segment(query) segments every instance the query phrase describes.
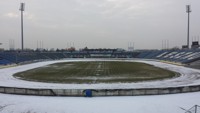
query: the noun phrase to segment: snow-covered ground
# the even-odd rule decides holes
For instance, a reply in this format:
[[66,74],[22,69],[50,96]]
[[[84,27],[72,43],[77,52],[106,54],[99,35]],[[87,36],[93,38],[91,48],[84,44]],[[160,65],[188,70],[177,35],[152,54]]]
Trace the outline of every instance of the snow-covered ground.
[[35,68],[47,65],[54,63],[61,62],[81,61],[93,61],[102,60],[100,59],[81,59],[77,60],[69,60],[49,61],[36,63],[24,65],[19,66],[10,68],[0,69],[0,86],[6,86],[11,87],[13,86],[21,88],[37,88],[64,89],[110,89],[129,88],[149,88],[168,87],[186,86],[195,85],[200,85],[200,70],[188,68],[186,67],[169,64],[164,63],[155,61],[141,60],[124,60],[122,61],[135,62],[142,62],[156,66],[170,70],[180,73],[181,75],[182,76],[170,79],[169,79],[154,81],[143,82],[131,83],[116,83],[108,84],[104,83],[94,84],[68,84],[48,83],[34,82],[21,80],[13,77],[12,75],[15,73]]
[[[195,105],[200,105],[200,92],[196,92],[194,93],[174,94],[170,95],[148,96],[138,96],[116,97],[95,97],[91,98],[81,97],[54,97],[30,96],[14,95],[4,94],[0,94],[0,107],[3,106],[8,105],[2,109],[2,112],[0,109],[0,113],[184,113],[186,112],[180,108],[188,109]],[[197,113],[200,113],[200,109],[199,108]],[[191,112],[194,113],[196,112]]]
[[[20,95],[0,94],[0,113],[186,113],[180,108],[188,109],[195,105],[200,105],[200,92],[193,93],[176,94],[166,95],[142,96],[135,96],[113,97],[95,97],[91,98],[79,97],[66,97],[30,96]],[[34,68],[58,62],[64,62],[62,61],[52,61],[42,62],[30,64],[14,67],[4,69],[0,69],[0,86],[28,87],[35,88],[70,88],[80,88],[78,89],[87,88],[123,88],[133,88],[156,87],[171,87],[187,85],[195,85],[200,84],[200,71],[195,69],[188,68],[154,61],[133,60],[131,61],[143,62],[174,71],[178,72],[182,75],[177,78],[170,79],[159,81],[143,82],[137,83],[121,84],[123,83],[115,84],[56,84],[32,82],[20,80],[13,77],[12,74]],[[74,61],[72,60],[64,60],[67,61]],[[200,112],[200,109],[198,109],[198,113]],[[77,61],[83,61],[82,59]],[[95,61],[95,59],[92,60]]]

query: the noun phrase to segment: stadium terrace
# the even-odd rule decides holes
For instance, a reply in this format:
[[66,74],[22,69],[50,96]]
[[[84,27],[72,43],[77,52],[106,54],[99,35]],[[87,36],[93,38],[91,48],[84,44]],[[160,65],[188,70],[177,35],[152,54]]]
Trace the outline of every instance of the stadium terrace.
[[77,58],[131,58],[150,59],[166,61],[167,61],[184,64],[190,64],[193,62],[200,60],[200,49],[191,49],[171,50],[153,50],[133,51],[128,51],[117,49],[86,49],[88,48],[81,50],[77,51],[73,50],[69,50],[45,51],[1,51],[0,54],[0,65],[17,64],[21,64],[29,62],[35,62],[45,60],[56,60],[60,59]]

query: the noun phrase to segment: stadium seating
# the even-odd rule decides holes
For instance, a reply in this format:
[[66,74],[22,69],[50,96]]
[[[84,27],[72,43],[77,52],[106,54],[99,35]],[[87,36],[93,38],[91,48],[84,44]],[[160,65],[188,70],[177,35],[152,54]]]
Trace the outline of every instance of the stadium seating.
[[0,65],[4,65],[16,63],[20,63],[37,61],[44,60],[53,60],[71,58],[138,58],[149,59],[164,60],[173,62],[186,63],[190,63],[195,61],[200,60],[200,49],[196,49],[178,50],[153,50],[133,51],[134,52],[126,51],[119,51],[115,49],[107,49],[109,50],[103,49],[99,49],[101,50],[95,49],[86,49],[88,50],[80,51],[72,51],[56,52],[44,51],[46,52],[33,51],[29,52],[11,51],[6,51],[0,52]]
[[9,61],[4,59],[0,59],[0,65],[6,65],[11,64],[13,63]]

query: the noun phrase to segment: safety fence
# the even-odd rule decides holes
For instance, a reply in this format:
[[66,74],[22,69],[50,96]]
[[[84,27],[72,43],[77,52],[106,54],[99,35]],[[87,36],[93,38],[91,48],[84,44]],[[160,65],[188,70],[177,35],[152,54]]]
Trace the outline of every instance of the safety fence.
[[0,87],[0,93],[10,94],[27,95],[47,96],[74,96],[81,97],[85,96],[88,97],[107,96],[131,96],[150,95],[154,95],[173,94],[180,93],[195,92],[200,91],[200,85],[195,85],[197,86],[186,86],[176,87],[158,88],[149,88],[131,89],[44,89],[30,88],[26,88],[8,87]]

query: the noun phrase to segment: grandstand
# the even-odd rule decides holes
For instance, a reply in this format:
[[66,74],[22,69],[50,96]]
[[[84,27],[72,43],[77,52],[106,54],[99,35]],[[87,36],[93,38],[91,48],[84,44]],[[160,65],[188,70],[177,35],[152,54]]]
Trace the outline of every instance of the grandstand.
[[42,51],[22,51],[24,52],[18,51],[1,51],[0,54],[0,65],[16,64],[30,62],[35,62],[45,60],[54,60],[70,58],[134,58],[147,59],[151,59],[167,61],[180,63],[185,64],[189,64],[195,61],[196,61],[200,60],[200,49],[192,49],[172,50],[152,50],[134,51],[132,52],[123,50],[113,49],[83,49],[85,50],[75,51],[60,51],[56,52],[46,51],[40,52]]

